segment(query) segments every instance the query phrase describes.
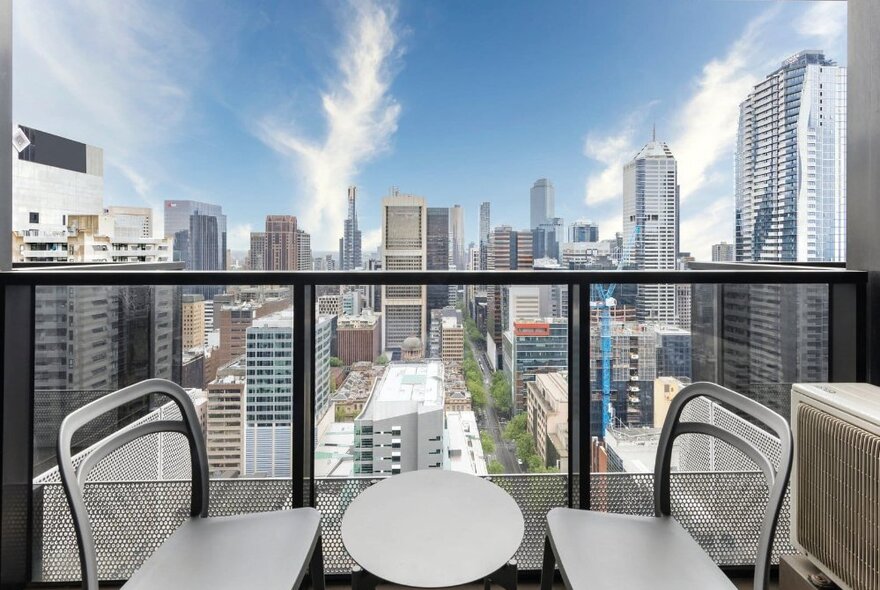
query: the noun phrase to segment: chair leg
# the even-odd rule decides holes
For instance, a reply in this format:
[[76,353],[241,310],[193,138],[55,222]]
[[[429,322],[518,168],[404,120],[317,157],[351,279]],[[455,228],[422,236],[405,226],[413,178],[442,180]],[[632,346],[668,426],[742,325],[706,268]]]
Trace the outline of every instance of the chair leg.
[[310,560],[309,568],[309,572],[311,580],[312,590],[325,590],[324,565],[322,546],[322,537],[319,535]]
[[556,561],[551,542],[550,541],[549,536],[545,536],[544,552],[540,586],[541,590],[552,590],[554,578]]

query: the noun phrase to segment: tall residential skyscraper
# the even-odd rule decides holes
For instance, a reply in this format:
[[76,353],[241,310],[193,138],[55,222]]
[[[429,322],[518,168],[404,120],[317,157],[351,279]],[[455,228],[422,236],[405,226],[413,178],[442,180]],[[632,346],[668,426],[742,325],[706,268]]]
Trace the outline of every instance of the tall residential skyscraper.
[[450,255],[451,261],[458,270],[463,270],[466,266],[467,262],[466,257],[465,236],[464,215],[464,209],[457,204],[449,209],[449,224],[450,246],[451,250]]
[[227,240],[227,219],[219,205],[186,200],[166,200],[164,210],[164,236],[173,238],[174,260],[184,262],[186,270],[224,270],[226,266]]
[[547,222],[555,216],[555,189],[551,181],[545,178],[536,180],[530,192],[530,229],[535,229],[541,224]]
[[583,220],[579,220],[572,223],[569,227],[569,237],[568,241],[572,243],[599,242],[599,229],[598,224],[590,221]]
[[[427,231],[426,270],[449,270],[450,231],[451,226],[450,217],[451,209],[443,207],[427,207]],[[426,312],[430,318],[429,309],[441,309],[449,304],[449,291],[447,285],[427,285],[427,307]]]
[[[632,260],[637,269],[662,270],[675,270],[679,247],[679,188],[677,176],[677,163],[667,144],[654,138],[624,167],[623,180],[623,224],[625,241],[633,238]],[[637,312],[640,320],[673,325],[675,321],[675,285],[654,285],[638,285]]]
[[356,206],[357,190],[357,186],[350,186],[348,189],[348,215],[344,222],[344,231],[343,236],[340,240],[340,248],[339,261],[341,270],[352,270],[363,266],[362,255],[362,235],[358,227]]
[[310,234],[301,229],[296,229],[296,241],[297,261],[296,270],[312,270],[313,266],[312,250],[310,244]]
[[489,268],[488,263],[488,256],[491,227],[491,206],[489,201],[480,203],[479,218],[479,234],[480,270],[486,270]]
[[[741,104],[735,163],[735,260],[740,261],[845,261],[846,155],[846,69],[827,59],[822,52],[810,50],[792,56],[753,89]],[[791,382],[828,380],[829,306],[826,285],[762,285],[728,285],[711,290],[695,288],[694,351],[694,379],[713,381],[754,397],[778,411],[786,411]]]
[[735,161],[735,201],[736,261],[844,261],[846,237],[846,68],[826,58],[822,51],[808,50],[792,56],[756,86],[741,104]]
[[266,252],[264,262],[265,270],[296,270],[298,259],[296,244],[297,220],[295,216],[287,215],[267,215],[266,220]]
[[734,244],[723,242],[712,245],[712,252],[711,254],[713,262],[727,262],[735,260],[735,248]]
[[251,270],[265,270],[266,236],[266,232],[251,232],[250,237],[250,247],[248,255],[248,268]]
[[[424,270],[426,266],[427,248],[427,226],[426,203],[424,198],[410,195],[401,195],[396,190],[382,201],[381,229],[382,235],[382,268],[389,271]],[[382,289],[383,339],[384,350],[397,351],[405,339],[411,336],[418,336],[423,346],[425,342],[426,292],[425,286],[384,285]]]

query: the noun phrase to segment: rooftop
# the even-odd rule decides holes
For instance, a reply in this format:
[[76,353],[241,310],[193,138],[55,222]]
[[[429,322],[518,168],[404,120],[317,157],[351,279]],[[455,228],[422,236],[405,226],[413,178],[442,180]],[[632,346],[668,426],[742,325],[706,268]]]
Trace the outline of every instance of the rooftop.
[[654,158],[663,159],[674,157],[668,145],[664,142],[653,140],[645,145],[638,153],[633,160]]
[[449,445],[449,469],[455,471],[477,475],[484,475],[488,474],[486,462],[474,411],[452,411],[446,413],[446,423]]
[[293,329],[293,309],[289,308],[254,320],[251,328],[287,328],[291,330]]
[[383,376],[377,383],[359,419],[380,419],[413,411],[413,405],[419,410],[442,408],[444,403],[443,364],[438,360],[429,360],[421,362],[396,362],[388,365]]
[[330,424],[328,428],[318,441],[315,451],[314,464],[314,477],[351,477],[353,469],[354,424],[350,422],[335,422]]

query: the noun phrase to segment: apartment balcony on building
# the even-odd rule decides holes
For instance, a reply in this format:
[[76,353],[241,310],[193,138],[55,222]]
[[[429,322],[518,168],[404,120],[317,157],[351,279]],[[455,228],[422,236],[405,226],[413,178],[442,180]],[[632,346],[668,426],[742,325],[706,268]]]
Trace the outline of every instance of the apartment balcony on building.
[[873,0],[697,6],[681,0],[659,6],[457,6],[365,0],[348,6],[217,6],[208,12],[142,0],[122,7],[0,0],[0,130],[13,139],[0,146],[0,321],[2,325],[2,518],[0,588],[271,588],[484,587],[560,589],[694,588],[880,590],[880,141],[880,3]]

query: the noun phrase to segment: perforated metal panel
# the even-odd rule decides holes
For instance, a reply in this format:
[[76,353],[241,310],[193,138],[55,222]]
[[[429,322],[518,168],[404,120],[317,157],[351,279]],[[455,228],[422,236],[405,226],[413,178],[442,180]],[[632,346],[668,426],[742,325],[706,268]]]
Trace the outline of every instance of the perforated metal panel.
[[[781,447],[777,438],[722,406],[704,397],[692,399],[682,410],[681,422],[700,422],[713,424],[750,442],[768,458],[774,466],[778,466]],[[697,472],[712,471],[757,471],[757,466],[740,451],[724,442],[710,436],[688,434],[678,438],[680,470]]]
[[[186,437],[179,433],[158,433],[142,437],[118,449],[100,461],[89,473],[88,481],[130,481],[171,480],[188,478],[190,474],[189,446]],[[147,423],[163,420],[181,420],[180,410],[174,402],[169,402],[121,429],[127,431]],[[58,467],[54,466],[33,479],[34,485],[50,483],[60,483],[61,479]],[[72,460],[74,467],[78,467],[95,449],[99,445],[93,445],[73,456]]]
[[[99,482],[86,484],[85,496],[95,530],[100,575],[104,579],[126,579],[188,515],[190,483],[185,481],[156,482]],[[760,507],[767,498],[762,474],[753,472],[673,474],[671,486],[673,513],[720,565],[745,565],[753,562],[760,516]],[[72,524],[61,484],[50,483],[36,488],[34,579],[44,581],[76,581],[80,574]],[[526,521],[525,538],[516,556],[522,569],[539,569],[541,561],[545,516],[551,507],[567,505],[567,476],[558,474],[499,475],[489,478],[517,500]],[[340,532],[341,518],[350,502],[377,479],[367,478],[329,478],[316,481],[317,506],[323,516],[325,562],[327,573],[348,573],[352,564],[342,544]],[[222,515],[288,508],[292,505],[290,480],[256,479],[234,479],[211,481],[211,515]],[[593,474],[591,480],[593,509],[632,514],[653,515],[653,477],[649,474]],[[774,559],[793,550],[788,542],[789,507],[786,500],[777,533]]]

